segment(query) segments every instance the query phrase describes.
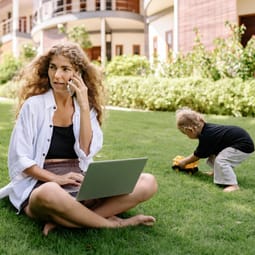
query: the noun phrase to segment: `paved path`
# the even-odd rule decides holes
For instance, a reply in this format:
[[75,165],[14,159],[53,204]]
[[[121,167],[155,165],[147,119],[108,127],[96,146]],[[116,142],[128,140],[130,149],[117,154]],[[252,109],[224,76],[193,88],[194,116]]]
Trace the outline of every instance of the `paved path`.
[[13,99],[3,97],[0,97],[0,102],[12,102],[15,100]]
[[[148,112],[148,110],[136,109],[131,108],[127,108],[115,106],[106,106],[106,109],[112,110],[127,111],[135,111]],[[0,98],[0,102],[12,102],[15,100],[13,99],[1,97]]]

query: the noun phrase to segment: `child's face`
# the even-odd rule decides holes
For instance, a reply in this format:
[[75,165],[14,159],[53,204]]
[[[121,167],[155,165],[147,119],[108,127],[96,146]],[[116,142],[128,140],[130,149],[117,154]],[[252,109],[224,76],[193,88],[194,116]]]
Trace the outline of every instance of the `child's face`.
[[179,128],[181,132],[187,136],[191,139],[197,139],[199,134],[197,129],[196,128],[188,127],[181,127],[183,128]]

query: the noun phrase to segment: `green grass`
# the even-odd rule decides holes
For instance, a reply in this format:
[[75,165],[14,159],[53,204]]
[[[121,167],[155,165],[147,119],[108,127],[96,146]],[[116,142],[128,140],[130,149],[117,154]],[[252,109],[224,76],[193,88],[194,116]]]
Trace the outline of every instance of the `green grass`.
[[[174,172],[171,168],[172,158],[177,155],[186,155],[191,153],[197,144],[197,140],[190,140],[175,128],[175,113],[163,112],[139,112],[117,111],[112,110],[108,112],[104,127],[104,147],[94,160],[145,156],[149,159],[144,171],[153,173],[157,178],[159,185],[158,193],[150,200],[125,213],[124,217],[140,213],[149,214],[155,216],[157,220],[156,224],[152,227],[139,226],[122,229],[82,229],[78,230],[61,228],[55,230],[46,237],[42,236],[42,224],[31,220],[24,215],[17,216],[7,198],[0,200],[0,255],[19,255],[27,254],[32,255],[75,254],[132,255],[215,255],[255,255],[255,224],[255,174],[254,170],[255,160],[255,154],[236,169],[241,190],[234,193],[223,193],[222,189],[213,184],[212,178],[204,175],[200,172],[192,176]],[[8,143],[13,124],[12,119],[11,103],[0,103],[0,187],[8,182],[7,159]],[[254,118],[238,118],[218,116],[205,116],[210,122],[240,125],[249,131],[252,137],[255,139]],[[199,165],[201,171],[209,170],[203,159]]]

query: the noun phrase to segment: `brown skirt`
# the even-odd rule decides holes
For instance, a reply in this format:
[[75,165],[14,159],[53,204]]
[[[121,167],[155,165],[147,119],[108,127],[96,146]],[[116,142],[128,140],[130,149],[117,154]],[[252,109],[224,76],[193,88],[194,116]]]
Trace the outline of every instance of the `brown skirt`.
[[[65,161],[55,162],[45,163],[44,165],[44,169],[48,170],[48,171],[53,173],[57,175],[63,175],[72,172],[79,173],[83,174],[82,170],[79,167],[79,161],[76,159],[72,159]],[[76,196],[77,192],[79,191],[79,187],[74,185],[63,185],[62,188],[66,190],[69,193],[74,196]]]

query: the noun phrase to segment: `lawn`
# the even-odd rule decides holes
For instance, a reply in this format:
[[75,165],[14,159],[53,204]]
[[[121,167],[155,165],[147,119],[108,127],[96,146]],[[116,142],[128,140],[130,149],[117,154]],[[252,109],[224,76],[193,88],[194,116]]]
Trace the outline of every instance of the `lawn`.
[[[255,160],[255,154],[236,169],[240,187],[240,191],[232,193],[223,193],[222,189],[213,184],[212,177],[205,176],[202,172],[209,170],[204,160],[200,160],[199,167],[200,171],[193,176],[174,172],[171,168],[172,158],[177,155],[185,155],[190,154],[197,144],[197,140],[190,140],[175,128],[175,113],[163,112],[145,112],[108,110],[105,122],[103,126],[104,134],[104,147],[94,160],[113,159],[144,156],[149,158],[144,171],[152,173],[156,176],[159,186],[158,193],[149,201],[131,210],[123,215],[124,217],[140,213],[156,216],[157,221],[153,227],[138,226],[121,229],[73,229],[59,228],[51,232],[47,238],[42,235],[42,224],[31,220],[24,215],[17,216],[7,198],[0,200],[0,255],[21,255],[25,254],[34,255],[69,255],[76,254],[125,255],[219,255],[255,255],[255,199],[255,174],[254,170]],[[13,124],[12,103],[2,102],[0,106],[0,187],[8,182],[7,159],[8,143]],[[255,118],[237,118],[211,115],[205,117],[208,121],[218,123],[239,125],[245,128],[255,140]]]

